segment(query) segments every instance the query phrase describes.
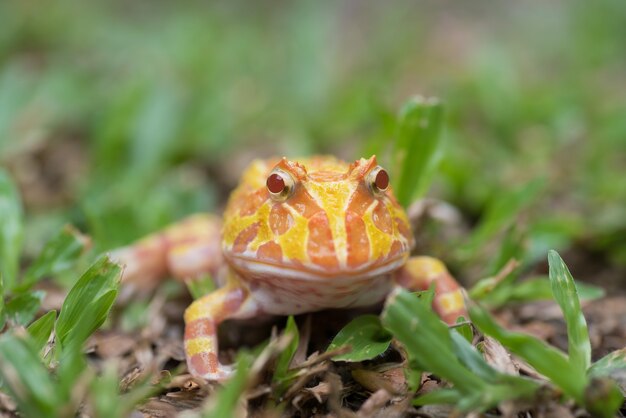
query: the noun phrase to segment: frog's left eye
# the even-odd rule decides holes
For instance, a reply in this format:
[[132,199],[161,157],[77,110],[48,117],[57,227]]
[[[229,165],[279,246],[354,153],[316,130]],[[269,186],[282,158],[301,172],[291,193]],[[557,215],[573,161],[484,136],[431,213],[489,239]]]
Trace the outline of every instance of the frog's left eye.
[[377,166],[369,172],[366,177],[366,182],[370,190],[375,194],[380,194],[386,191],[389,186],[389,176],[386,170],[379,166]]
[[291,194],[294,187],[294,181],[291,175],[283,170],[276,169],[271,172],[266,181],[266,186],[272,199],[276,201],[285,201]]

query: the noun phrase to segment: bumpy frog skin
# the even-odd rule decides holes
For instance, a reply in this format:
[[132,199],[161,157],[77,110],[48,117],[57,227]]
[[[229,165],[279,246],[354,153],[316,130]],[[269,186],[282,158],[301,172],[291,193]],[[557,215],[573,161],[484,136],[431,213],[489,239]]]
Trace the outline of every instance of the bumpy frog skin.
[[222,219],[210,214],[195,215],[158,233],[151,235],[132,245],[112,252],[112,258],[125,265],[124,282],[148,289],[166,276],[189,280],[210,274],[221,287],[191,304],[185,313],[185,350],[189,372],[209,380],[224,380],[233,370],[219,363],[216,327],[226,319],[245,319],[261,314],[290,315],[330,308],[346,308],[368,306],[382,301],[396,285],[416,291],[426,289],[435,282],[434,308],[445,322],[452,323],[465,312],[462,290],[440,261],[430,257],[409,257],[413,239],[406,213],[393,196],[386,171],[377,165],[376,158],[362,159],[350,164],[326,155],[292,161],[286,159],[258,160],[251,163],[230,198]]

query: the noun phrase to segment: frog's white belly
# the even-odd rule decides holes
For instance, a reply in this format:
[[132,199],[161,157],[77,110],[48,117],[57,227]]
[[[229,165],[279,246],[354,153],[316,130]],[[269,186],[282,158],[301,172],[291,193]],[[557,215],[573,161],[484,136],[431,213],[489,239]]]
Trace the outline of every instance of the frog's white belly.
[[316,311],[324,309],[360,307],[370,306],[383,300],[390,291],[393,283],[389,275],[384,275],[373,277],[354,277],[332,278],[316,281],[260,276],[244,278],[244,281],[248,284],[252,297],[263,312],[276,315],[290,315]]

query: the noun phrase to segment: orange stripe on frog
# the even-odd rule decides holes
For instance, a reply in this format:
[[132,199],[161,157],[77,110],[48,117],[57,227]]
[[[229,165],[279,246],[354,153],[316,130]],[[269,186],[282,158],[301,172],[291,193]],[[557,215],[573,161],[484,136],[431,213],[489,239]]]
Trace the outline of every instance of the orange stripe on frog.
[[184,340],[189,340],[206,336],[215,333],[215,326],[214,321],[208,318],[201,318],[188,323],[185,327]]
[[349,267],[357,267],[369,261],[370,257],[370,244],[365,224],[361,217],[349,210],[346,214],[346,220],[347,250],[347,263]]
[[399,240],[394,240],[392,244],[388,255],[387,258],[394,258],[400,254],[404,249],[403,245],[402,244]]
[[354,213],[358,216],[362,217],[372,203],[372,196],[370,191],[363,185],[359,185],[350,197],[350,201],[348,206],[348,210]]
[[269,261],[278,262],[282,261],[283,254],[280,245],[273,241],[269,241],[259,247],[257,251],[257,256],[259,260],[265,261]]
[[240,204],[239,202],[240,212],[240,216],[249,216],[254,215],[264,202],[269,199],[269,195],[268,191],[264,188],[257,190],[253,193],[247,195],[243,195]]
[[290,229],[294,222],[293,217],[289,211],[281,204],[274,204],[270,212],[269,219],[269,224],[271,229],[273,233],[277,235],[281,235],[285,233]]
[[308,225],[309,234],[307,246],[308,254],[312,262],[328,270],[333,270],[338,268],[338,261],[328,218],[325,212],[319,212],[310,218]]
[[188,365],[189,369],[192,374],[201,376],[205,375],[209,373],[215,373],[218,369],[219,365],[217,355],[213,352],[204,352],[197,354],[193,355],[189,358]]
[[258,233],[260,224],[257,222],[244,229],[237,237],[233,245],[233,251],[236,253],[241,253],[245,252],[248,246],[254,239]]
[[295,211],[305,218],[309,219],[323,210],[322,208],[310,193],[303,187],[298,187],[295,191],[293,195],[289,198],[288,203]]

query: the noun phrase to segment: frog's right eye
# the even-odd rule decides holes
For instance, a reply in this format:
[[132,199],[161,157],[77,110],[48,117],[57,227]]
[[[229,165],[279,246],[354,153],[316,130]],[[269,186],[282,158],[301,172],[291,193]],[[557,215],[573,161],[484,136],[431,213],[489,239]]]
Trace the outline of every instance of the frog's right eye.
[[279,202],[284,201],[290,196],[294,188],[294,181],[292,176],[284,170],[278,169],[274,169],[267,178],[266,185],[272,199]]

